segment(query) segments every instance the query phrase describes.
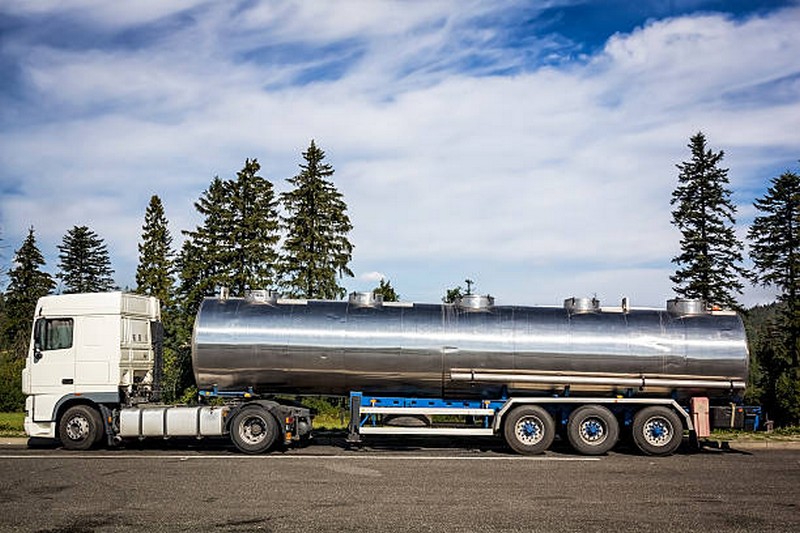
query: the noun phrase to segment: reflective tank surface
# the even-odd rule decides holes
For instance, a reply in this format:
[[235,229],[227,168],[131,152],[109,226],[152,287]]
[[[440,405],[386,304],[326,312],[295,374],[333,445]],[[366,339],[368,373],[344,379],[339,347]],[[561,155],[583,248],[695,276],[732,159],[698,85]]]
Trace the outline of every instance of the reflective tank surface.
[[547,394],[551,393],[598,394],[703,395],[721,397],[745,386],[748,368],[748,355],[743,324],[735,313],[705,313],[683,316],[663,310],[623,308],[611,311],[572,312],[569,308],[551,307],[489,306],[484,308],[439,304],[402,304],[354,305],[346,301],[302,301],[280,300],[261,302],[238,298],[223,299],[204,299],[196,319],[192,343],[192,360],[198,388],[266,393],[346,395],[351,391],[429,397],[499,397],[505,394]]

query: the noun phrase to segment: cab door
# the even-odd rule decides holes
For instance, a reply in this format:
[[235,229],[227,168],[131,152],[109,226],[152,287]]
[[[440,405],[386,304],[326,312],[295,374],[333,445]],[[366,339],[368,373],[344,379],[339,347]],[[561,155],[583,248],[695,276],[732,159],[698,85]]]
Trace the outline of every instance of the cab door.
[[34,411],[33,416],[35,421],[51,421],[55,404],[62,396],[75,393],[75,359],[74,326],[75,322],[73,318],[42,318],[37,319],[34,326],[34,340],[28,363],[31,393],[34,397]]

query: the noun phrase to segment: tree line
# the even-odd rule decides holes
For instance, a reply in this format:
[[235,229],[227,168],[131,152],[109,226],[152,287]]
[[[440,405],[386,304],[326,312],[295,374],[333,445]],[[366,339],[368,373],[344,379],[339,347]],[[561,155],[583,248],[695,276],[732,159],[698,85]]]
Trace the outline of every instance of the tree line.
[[[325,161],[325,154],[313,140],[304,152],[299,174],[287,179],[292,188],[277,196],[272,183],[258,174],[262,168],[256,159],[247,159],[242,169],[231,179],[214,178],[194,205],[202,220],[194,229],[183,231],[184,240],[179,250],[175,250],[163,204],[158,195],[153,195],[145,211],[134,292],[156,297],[162,302],[162,320],[165,329],[163,397],[169,402],[194,396],[189,346],[193,319],[203,298],[214,293],[221,287],[228,287],[232,296],[242,296],[248,289],[273,288],[290,297],[333,299],[343,297],[346,291],[340,282],[343,277],[354,275],[349,267],[353,250],[348,233],[353,229],[344,199],[331,180],[335,169]],[[33,227],[13,258],[13,267],[8,273],[9,283],[0,303],[0,341],[4,347],[3,376],[8,373],[8,386],[0,387],[4,398],[0,409],[20,408],[24,399],[19,391],[19,374],[23,365],[37,298],[54,292],[58,279],[62,293],[101,292],[115,289],[108,251],[102,239],[87,227],[77,226],[67,232],[59,247],[59,270],[55,278],[43,270],[45,259],[37,246]],[[387,281],[381,281],[380,291],[393,290]]]
[[[345,200],[332,182],[333,168],[324,161],[325,153],[311,141],[297,175],[287,180],[292,189],[276,196],[271,182],[260,176],[259,161],[249,158],[234,179],[214,178],[194,205],[203,220],[195,229],[183,231],[184,240],[180,250],[174,250],[162,201],[154,194],[145,212],[136,278],[136,292],[160,298],[165,332],[164,398],[170,400],[194,396],[189,348],[193,320],[202,299],[224,286],[237,296],[252,288],[275,288],[290,297],[336,299],[345,295],[340,279],[353,275],[349,267],[354,247],[347,236],[352,229]],[[735,233],[736,209],[731,199],[727,169],[720,166],[725,152],[711,150],[702,131],[689,138],[690,159],[677,165],[679,182],[671,197],[672,222],[681,233],[680,252],[673,260],[677,270],[670,278],[679,297],[701,299],[713,306],[737,309],[744,315],[750,343],[751,377],[746,399],[765,405],[771,417],[786,425],[800,422],[800,368],[798,360],[800,333],[800,177],[790,170],[772,179],[767,192],[753,203],[758,214],[747,232],[752,270],[743,267],[745,246]],[[43,270],[44,262],[32,229],[16,254],[0,310],[2,341],[16,366],[0,377],[20,371],[36,299],[55,290],[55,280]],[[63,292],[105,291],[114,288],[108,253],[102,240],[86,226],[77,226],[68,231],[59,249],[59,279]],[[777,302],[745,311],[738,302],[746,281],[778,289]],[[389,301],[399,297],[388,281],[382,280],[375,291]],[[471,279],[465,288],[450,289],[443,300],[450,301],[471,292]]]

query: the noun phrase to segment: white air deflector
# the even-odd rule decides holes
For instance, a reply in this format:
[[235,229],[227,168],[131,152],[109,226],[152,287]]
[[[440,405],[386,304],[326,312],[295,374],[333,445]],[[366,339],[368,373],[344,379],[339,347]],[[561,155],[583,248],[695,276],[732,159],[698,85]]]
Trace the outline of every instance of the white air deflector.
[[600,312],[600,302],[597,298],[577,297],[573,297],[564,300],[564,308],[571,314],[579,314],[596,313]]
[[494,298],[489,295],[468,294],[458,299],[456,303],[459,308],[466,311],[473,312],[487,311],[494,306]]
[[705,301],[698,299],[687,299],[676,298],[667,301],[667,310],[669,314],[679,317],[696,316],[709,314],[709,311]]
[[349,304],[354,307],[380,307],[383,302],[383,296],[372,292],[354,292],[349,295]]
[[277,292],[265,289],[245,290],[245,299],[251,303],[260,303],[273,305],[277,304],[278,296]]

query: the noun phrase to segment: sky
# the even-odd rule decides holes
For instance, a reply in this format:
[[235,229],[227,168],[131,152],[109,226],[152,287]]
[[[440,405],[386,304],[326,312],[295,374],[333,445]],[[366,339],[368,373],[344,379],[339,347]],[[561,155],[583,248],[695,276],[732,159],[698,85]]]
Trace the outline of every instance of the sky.
[[[681,236],[671,223],[669,198],[678,181],[676,164],[689,159],[688,138],[702,130],[712,150],[724,150],[740,238],[756,214],[752,204],[781,172],[800,169],[800,4],[796,1],[648,0],[638,1],[380,1],[207,1],[3,0],[0,4],[0,228],[2,263],[6,270],[32,225],[51,274],[57,272],[57,246],[69,228],[86,224],[107,242],[117,285],[133,288],[144,211],[152,194],[161,196],[176,244],[201,221],[193,206],[213,177],[232,178],[248,158],[257,158],[278,193],[287,190],[312,139],[324,150],[351,216],[354,278],[342,280],[348,291],[370,290],[386,277],[405,301],[438,302],[448,288],[473,280],[475,292],[494,295],[498,304],[558,304],[571,296],[595,296],[609,306],[628,296],[632,306],[661,306],[674,295],[670,276]],[[773,300],[775,289],[748,286],[740,301],[747,305]]]

